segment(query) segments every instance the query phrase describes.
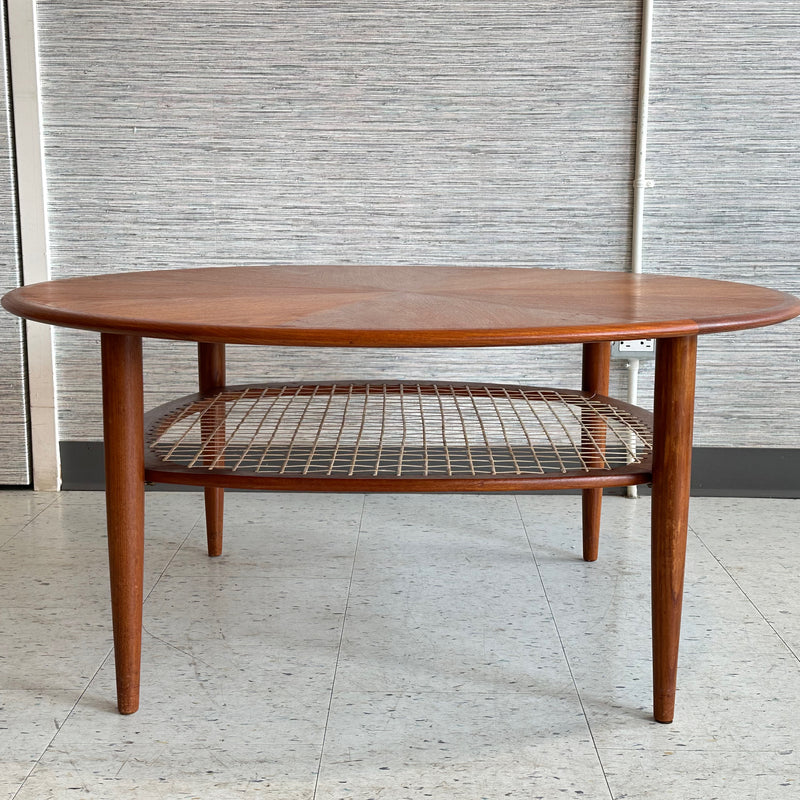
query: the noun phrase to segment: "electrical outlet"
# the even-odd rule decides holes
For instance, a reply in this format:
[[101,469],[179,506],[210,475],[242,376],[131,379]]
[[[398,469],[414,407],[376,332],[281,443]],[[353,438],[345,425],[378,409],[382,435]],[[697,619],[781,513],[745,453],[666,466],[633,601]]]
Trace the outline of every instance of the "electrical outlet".
[[642,360],[655,358],[655,340],[651,339],[636,339],[632,340],[623,340],[612,343],[612,357],[620,359],[637,359]]

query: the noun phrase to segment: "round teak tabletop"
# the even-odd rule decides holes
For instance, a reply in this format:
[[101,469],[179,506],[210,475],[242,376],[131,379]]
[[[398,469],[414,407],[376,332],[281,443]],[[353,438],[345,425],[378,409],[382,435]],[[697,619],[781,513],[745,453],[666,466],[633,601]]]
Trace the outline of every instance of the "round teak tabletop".
[[147,337],[246,344],[393,347],[518,345],[601,341],[621,338],[681,336],[766,326],[800,315],[800,300],[786,293],[739,283],[682,277],[576,270],[481,267],[347,266],[250,266],[119,273],[54,281],[19,288],[4,296],[2,306],[21,317],[61,326]]

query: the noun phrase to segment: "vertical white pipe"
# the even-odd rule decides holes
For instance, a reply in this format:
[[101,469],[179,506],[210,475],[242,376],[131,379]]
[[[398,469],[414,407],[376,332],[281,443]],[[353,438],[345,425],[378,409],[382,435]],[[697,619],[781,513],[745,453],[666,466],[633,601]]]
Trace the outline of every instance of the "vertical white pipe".
[[646,185],[646,164],[648,120],[652,32],[653,0],[642,0],[642,11],[638,99],[636,133],[636,143],[633,205],[631,271],[639,274],[642,270],[643,231],[644,217],[644,200]]
[[[652,44],[652,30],[653,0],[642,0],[642,13],[636,135],[635,169],[633,187],[633,202],[631,270],[635,275],[642,272],[643,246],[644,210],[645,189],[647,188],[646,167],[650,75]],[[628,363],[628,392],[627,399],[630,404],[637,405],[640,359],[631,359]],[[630,486],[627,491],[628,497],[635,498],[639,495],[636,486]]]
[[[26,285],[49,279],[49,268],[45,180],[39,78],[36,15],[36,0],[9,0],[8,7],[9,43],[17,174],[23,281]],[[59,490],[60,482],[52,328],[48,326],[29,322],[26,326],[26,344],[30,406],[32,465],[34,490]]]

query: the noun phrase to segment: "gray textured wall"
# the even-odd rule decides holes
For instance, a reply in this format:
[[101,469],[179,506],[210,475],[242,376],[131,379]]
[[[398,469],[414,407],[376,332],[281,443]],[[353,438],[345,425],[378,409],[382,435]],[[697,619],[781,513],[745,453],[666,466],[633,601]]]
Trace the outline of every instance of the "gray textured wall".
[[[0,484],[27,484],[29,480],[27,417],[22,344],[22,321],[6,313],[0,313],[0,426]],[[20,285],[20,272],[16,201],[12,142],[10,134],[8,72],[5,43],[7,30],[4,4],[0,4],[0,32],[2,39],[0,50],[0,294]]]
[[[655,8],[648,169],[656,184],[647,197],[645,257],[648,271],[693,275],[759,283],[800,295],[800,90],[800,7],[795,0],[750,0],[743,2],[659,0]],[[749,332],[700,338],[696,440],[701,444],[799,447],[800,439],[800,322],[796,320],[784,325]]]
[[[136,3],[42,0],[39,4],[45,134],[54,276],[119,270],[250,263],[457,263],[628,269],[640,4],[634,0],[546,2],[195,2],[188,6],[157,0]],[[653,269],[747,279],[792,288],[790,241],[798,226],[790,215],[791,163],[782,214],[761,217],[759,229],[735,224],[753,187],[775,182],[754,160],[724,197],[728,215],[707,207],[682,162],[700,168],[705,135],[723,152],[749,136],[753,147],[779,148],[770,128],[747,128],[708,92],[703,75],[729,42],[724,32],[698,40],[696,27],[702,11],[739,19],[738,33],[752,49],[770,55],[775,42],[792,31],[753,25],[753,13],[778,7],[774,1],[742,5],[667,2],[655,23],[673,27],[657,34],[652,138],[656,187],[649,197],[647,255]],[[393,376],[509,380],[575,385],[579,365],[579,348],[484,351],[351,352],[232,348],[231,379]],[[700,408],[699,444],[787,445],[786,435],[759,421],[765,402],[753,391],[748,409],[707,394],[715,386],[739,386],[742,368],[705,346],[700,397],[708,399],[709,413]],[[91,334],[61,331],[57,337],[62,439],[100,438],[97,341]],[[150,343],[146,351],[150,404],[194,386],[190,345]],[[795,108],[797,64],[787,59],[784,73],[755,63],[752,80],[769,82],[785,107],[786,132]],[[781,362],[758,369],[762,387],[781,399],[778,415],[798,410]],[[747,347],[790,349],[795,336],[780,330],[749,335]],[[739,43],[731,45],[720,82],[740,87]],[[726,253],[747,262],[745,251],[759,254],[759,272],[736,273]],[[735,100],[750,111],[763,108],[758,90]],[[652,371],[644,368],[645,396]]]

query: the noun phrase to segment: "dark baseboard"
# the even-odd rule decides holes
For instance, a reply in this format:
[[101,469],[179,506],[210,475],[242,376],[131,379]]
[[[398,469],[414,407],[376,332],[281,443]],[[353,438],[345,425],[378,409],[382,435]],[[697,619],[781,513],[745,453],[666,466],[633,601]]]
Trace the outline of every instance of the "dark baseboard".
[[698,447],[693,450],[692,496],[696,496],[800,498],[800,449],[776,448],[744,448]]
[[[693,452],[692,496],[800,498],[800,449],[696,447]],[[102,490],[104,486],[103,442],[61,441],[60,446],[64,490]],[[185,487],[153,483],[148,489],[160,491],[198,491],[197,487]],[[611,494],[621,491],[607,490]],[[645,487],[641,493],[648,493]]]
[[93,441],[59,441],[62,479],[62,490],[72,490],[79,491],[104,489],[104,449],[103,442]]

